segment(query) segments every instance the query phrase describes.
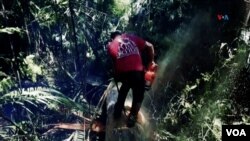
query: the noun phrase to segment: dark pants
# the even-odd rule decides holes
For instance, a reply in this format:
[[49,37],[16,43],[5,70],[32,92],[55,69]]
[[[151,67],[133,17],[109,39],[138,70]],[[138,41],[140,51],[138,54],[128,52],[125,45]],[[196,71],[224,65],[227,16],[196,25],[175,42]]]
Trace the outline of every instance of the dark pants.
[[132,71],[128,72],[125,72],[118,75],[120,76],[116,77],[117,81],[121,82],[122,84],[120,88],[118,98],[116,104],[115,103],[114,114],[120,116],[122,111],[123,110],[125,101],[130,88],[132,89],[133,98],[132,105],[130,112],[131,115],[137,116],[138,113],[140,109],[144,96],[145,87],[144,72],[142,71]]

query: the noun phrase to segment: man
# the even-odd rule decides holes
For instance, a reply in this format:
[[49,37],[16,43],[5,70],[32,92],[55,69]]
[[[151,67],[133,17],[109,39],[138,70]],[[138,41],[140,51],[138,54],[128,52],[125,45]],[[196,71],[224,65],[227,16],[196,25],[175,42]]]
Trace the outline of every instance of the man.
[[133,97],[132,106],[130,110],[130,113],[128,117],[127,126],[132,127],[134,126],[137,119],[137,115],[140,109],[144,96],[145,87],[144,70],[147,66],[143,66],[141,55],[142,51],[146,49],[149,51],[147,56],[151,63],[154,63],[154,49],[152,44],[148,42],[137,36],[129,34],[122,34],[118,31],[112,32],[110,36],[112,40],[108,46],[108,54],[112,57],[114,64],[114,69],[115,77],[114,75],[115,80],[121,82],[122,84],[120,88],[118,98],[116,103],[114,107],[114,119],[120,118],[122,110],[123,110],[125,101],[129,90],[132,89]]

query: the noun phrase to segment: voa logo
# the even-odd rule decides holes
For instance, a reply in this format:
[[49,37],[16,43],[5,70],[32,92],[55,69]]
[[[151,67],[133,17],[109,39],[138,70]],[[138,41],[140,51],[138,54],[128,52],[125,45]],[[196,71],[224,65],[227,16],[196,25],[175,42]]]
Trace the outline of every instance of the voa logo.
[[229,16],[227,14],[223,15],[221,14],[217,14],[217,19],[220,21],[229,21]]
[[246,133],[244,129],[226,129],[226,132],[228,136],[232,136],[230,135],[235,136],[246,136]]

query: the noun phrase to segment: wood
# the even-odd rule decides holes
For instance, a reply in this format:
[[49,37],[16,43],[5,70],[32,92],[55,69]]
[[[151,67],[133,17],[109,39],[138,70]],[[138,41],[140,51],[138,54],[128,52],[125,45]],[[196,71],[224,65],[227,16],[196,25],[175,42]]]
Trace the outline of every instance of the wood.
[[[91,126],[91,132],[95,137],[91,136],[91,141],[144,141],[149,141],[151,131],[149,125],[149,124],[145,116],[142,111],[139,111],[137,118],[137,121],[134,127],[129,128],[126,124],[127,124],[127,117],[129,114],[131,105],[126,103],[129,103],[130,95],[129,93],[125,103],[125,111],[122,112],[122,115],[120,119],[116,120],[113,119],[113,114],[114,106],[116,102],[118,96],[118,92],[117,87],[119,88],[120,84],[117,86],[114,82],[110,82],[110,83],[104,93],[102,99],[105,99],[106,104],[99,104],[106,106],[107,112],[106,122],[106,126],[101,122],[97,119],[93,119]],[[96,111],[99,111],[98,107]],[[103,106],[98,106],[99,108]]]
[[[108,90],[109,94],[108,93],[106,101],[107,103],[107,118],[105,130],[106,134],[105,135],[105,141],[146,141],[148,137],[148,135],[147,133],[149,128],[148,123],[144,115],[140,110],[137,117],[137,121],[134,127],[128,128],[126,125],[127,121],[127,117],[129,113],[130,107],[132,105],[126,105],[125,108],[125,112],[122,112],[122,115],[120,119],[116,120],[113,119],[113,113],[114,105],[116,102],[118,95],[117,87],[113,85],[113,87]],[[120,87],[120,85],[117,86]]]
[[145,141],[146,139],[146,121],[142,113],[140,111],[138,114],[137,122],[134,127],[129,128],[126,126],[127,120],[127,115],[128,117],[130,107],[126,107],[125,113],[123,113],[120,119],[116,120],[113,119],[113,112],[111,112],[108,116],[107,120],[106,133],[106,141]]
[[58,123],[60,124],[55,124],[54,128],[59,129],[65,129],[78,130],[82,130],[83,131],[89,129],[89,124],[74,123]]

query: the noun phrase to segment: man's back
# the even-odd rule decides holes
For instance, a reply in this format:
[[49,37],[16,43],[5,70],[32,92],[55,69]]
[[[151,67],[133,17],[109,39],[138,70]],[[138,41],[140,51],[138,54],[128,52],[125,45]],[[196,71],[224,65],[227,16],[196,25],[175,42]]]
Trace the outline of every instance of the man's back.
[[143,69],[143,67],[140,53],[143,49],[145,44],[145,41],[142,39],[136,36],[127,34],[123,34],[121,35],[116,37],[109,45],[108,50],[110,54],[115,62],[115,68],[118,73],[122,72],[133,71],[142,71]]

